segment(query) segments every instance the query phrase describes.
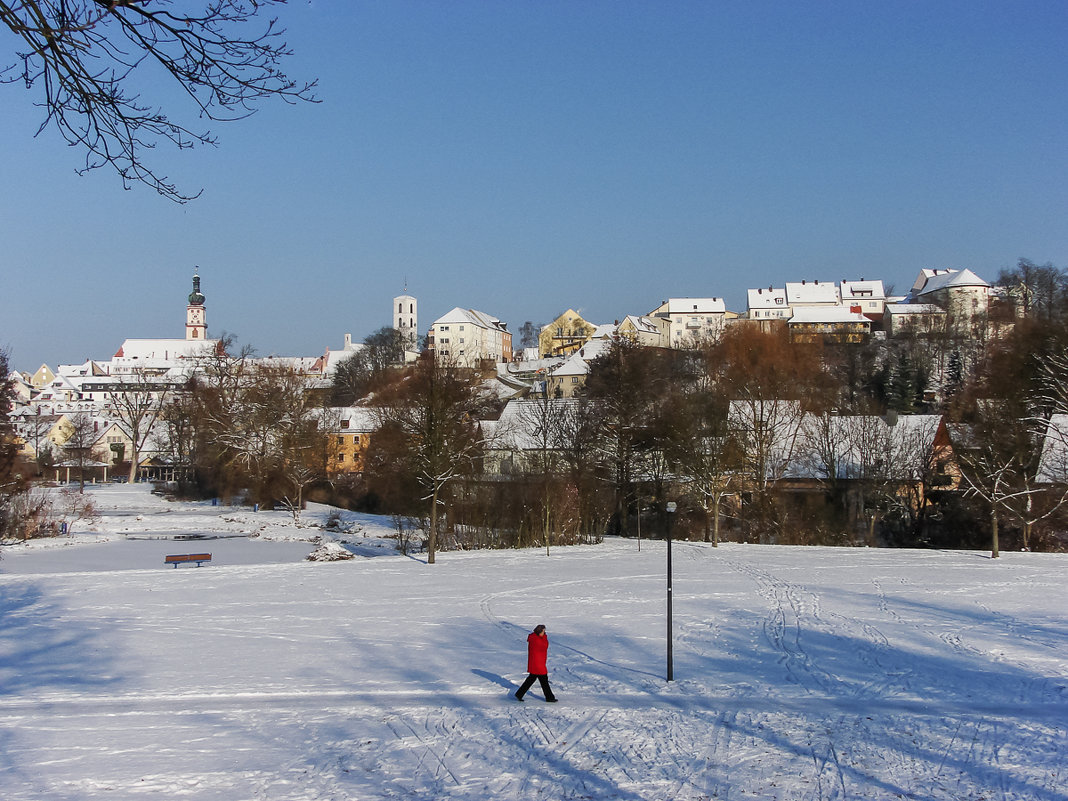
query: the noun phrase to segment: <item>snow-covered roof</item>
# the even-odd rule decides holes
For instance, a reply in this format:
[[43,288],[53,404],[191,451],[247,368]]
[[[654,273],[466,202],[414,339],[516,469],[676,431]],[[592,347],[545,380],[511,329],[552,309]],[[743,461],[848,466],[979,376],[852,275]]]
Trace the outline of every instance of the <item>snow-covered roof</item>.
[[838,288],[832,283],[826,283],[801,281],[803,282],[787,282],[785,289],[787,301],[790,305],[798,304],[803,305],[817,304],[830,305],[836,305],[839,301]]
[[793,314],[789,321],[791,324],[800,323],[834,323],[838,324],[855,323],[870,324],[870,320],[859,312],[852,312],[848,308],[840,306],[829,307],[809,306],[793,307]]
[[155,359],[165,361],[177,359],[189,359],[211,355],[218,346],[219,340],[206,339],[202,340],[178,339],[126,339],[115,354],[114,360],[127,359]]
[[670,315],[696,315],[721,314],[726,312],[725,302],[723,298],[712,297],[710,298],[671,298],[663,302],[660,307],[652,311],[649,315],[666,313]]
[[434,321],[433,326],[448,324],[472,324],[486,329],[499,330],[506,330],[506,326],[497,318],[483,312],[471,309],[464,309],[460,307],[455,307],[441,317]]
[[890,421],[877,416],[852,415],[846,416],[826,416],[806,414],[796,441],[796,448],[785,471],[786,477],[806,479],[826,479],[828,467],[833,464],[839,479],[854,479],[863,477],[864,473],[878,470],[887,478],[904,481],[918,478],[924,469],[927,458],[932,449],[942,419],[941,415],[900,415]]
[[955,270],[946,269],[928,268],[923,268],[919,273],[911,289],[912,294],[918,293],[932,277],[951,273]]
[[886,298],[882,280],[863,280],[857,281],[842,281],[839,286],[841,300],[845,303],[863,298],[879,300]]
[[786,297],[786,290],[770,287],[766,288],[747,289],[747,301],[749,309],[784,308],[787,304]]
[[636,331],[651,334],[660,334],[660,329],[654,321],[647,317],[641,317],[632,315],[628,315],[621,324],[615,328],[619,331],[625,323],[629,322]]
[[565,362],[550,373],[555,377],[587,375],[589,371],[589,362],[598,357],[610,347],[611,339],[603,339],[592,339],[588,341],[577,351],[567,358]]
[[364,348],[364,344],[355,344],[340,350],[327,350],[323,357],[323,369],[322,371],[324,375],[333,375],[336,371],[338,366]]
[[365,433],[373,432],[378,428],[377,419],[373,411],[367,407],[351,406],[349,407],[334,407],[329,410],[331,414],[336,415],[339,422],[339,430],[348,433],[356,432]]
[[487,439],[492,439],[494,448],[505,450],[527,450],[541,448],[541,443],[538,434],[544,418],[560,418],[578,402],[574,399],[568,398],[533,400],[518,399],[509,401],[503,409],[499,419],[488,428],[483,422],[483,432]]
[[942,272],[930,277],[916,294],[917,298],[944,289],[967,287],[984,287],[989,288],[989,284],[969,269],[959,270],[951,270]]

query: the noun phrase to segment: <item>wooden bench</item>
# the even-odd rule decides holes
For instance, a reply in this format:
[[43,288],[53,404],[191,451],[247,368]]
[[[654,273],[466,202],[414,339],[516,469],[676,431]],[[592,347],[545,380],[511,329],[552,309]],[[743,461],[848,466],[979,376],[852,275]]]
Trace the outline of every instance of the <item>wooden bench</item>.
[[198,568],[202,563],[211,561],[212,557],[211,553],[201,553],[199,554],[183,554],[169,555],[165,556],[165,564],[172,564],[176,568],[182,563],[191,562],[195,562]]

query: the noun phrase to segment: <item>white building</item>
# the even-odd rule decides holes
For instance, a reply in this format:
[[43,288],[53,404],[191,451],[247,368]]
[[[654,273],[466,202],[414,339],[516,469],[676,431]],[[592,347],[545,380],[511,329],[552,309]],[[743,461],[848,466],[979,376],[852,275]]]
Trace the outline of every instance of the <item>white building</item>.
[[858,281],[851,281],[843,280],[839,286],[839,292],[841,304],[849,309],[870,316],[879,316],[883,314],[886,303],[885,289],[881,280],[870,281],[862,279]]
[[770,286],[766,289],[760,288],[747,290],[747,309],[749,318],[754,320],[789,319],[791,313],[785,289],[777,289]]
[[477,367],[482,361],[491,360],[495,363],[508,362],[512,356],[512,337],[505,324],[493,316],[474,310],[456,307],[432,324],[428,334],[427,348],[434,351],[436,356],[449,359],[464,367]]
[[690,347],[702,341],[717,339],[722,332],[727,314],[725,302],[722,298],[672,298],[664,301],[646,316],[665,319],[670,323],[669,336],[670,346],[675,348]]
[[962,270],[923,270],[913,286],[912,295],[916,303],[933,303],[945,308],[952,328],[960,329],[985,316],[989,306],[990,285],[969,269]]

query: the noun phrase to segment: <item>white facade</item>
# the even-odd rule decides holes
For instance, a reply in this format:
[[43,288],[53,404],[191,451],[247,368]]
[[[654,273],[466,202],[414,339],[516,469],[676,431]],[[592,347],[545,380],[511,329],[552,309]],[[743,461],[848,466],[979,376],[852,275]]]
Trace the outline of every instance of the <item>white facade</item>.
[[859,281],[842,281],[839,286],[839,293],[842,305],[854,311],[858,311],[867,315],[882,315],[886,302],[885,289],[881,280],[868,281],[863,279]]
[[418,342],[418,309],[416,297],[405,294],[393,298],[393,327],[402,333],[407,343],[406,348],[414,351]]
[[669,334],[670,347],[678,348],[692,346],[702,341],[717,339],[722,332],[725,323],[726,313],[725,301],[721,298],[673,298],[663,301],[661,305],[650,312],[647,316],[669,320],[670,325]]
[[788,319],[791,315],[790,308],[786,295],[786,289],[767,288],[747,289],[747,299],[748,315],[750,319]]
[[475,367],[483,360],[492,360],[496,363],[511,361],[511,334],[499,319],[478,311],[456,307],[433,323],[429,331],[428,346],[438,356],[452,360],[463,367]]
[[[990,285],[970,270],[922,271],[913,289],[913,294],[917,302],[924,303],[932,302],[941,306],[947,311],[951,326],[958,328],[966,327],[986,314],[989,302]],[[925,275],[931,271],[934,275]]]

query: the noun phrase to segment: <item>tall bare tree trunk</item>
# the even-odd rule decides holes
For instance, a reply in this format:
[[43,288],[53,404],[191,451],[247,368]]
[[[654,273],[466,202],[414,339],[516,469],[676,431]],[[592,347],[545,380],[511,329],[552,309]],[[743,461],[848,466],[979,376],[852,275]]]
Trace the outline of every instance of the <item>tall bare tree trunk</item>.
[[438,499],[441,486],[435,485],[431,500],[430,522],[427,547],[428,556],[427,560],[428,564],[434,564],[437,544],[438,508]]
[[998,522],[996,508],[992,508],[991,513],[992,537],[992,558],[999,558],[999,537]]
[[713,498],[713,536],[712,543],[713,547],[718,547],[719,541],[720,519],[720,509],[721,499],[718,495]]

